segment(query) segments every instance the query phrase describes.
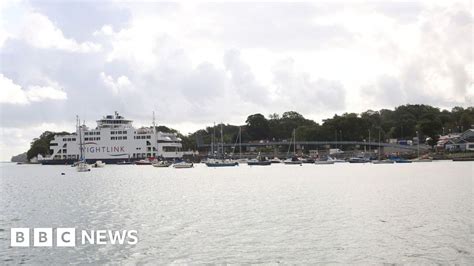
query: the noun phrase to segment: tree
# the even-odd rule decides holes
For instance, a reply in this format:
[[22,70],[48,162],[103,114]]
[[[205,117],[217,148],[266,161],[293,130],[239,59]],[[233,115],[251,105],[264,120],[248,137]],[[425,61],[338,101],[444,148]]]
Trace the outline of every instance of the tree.
[[35,138],[31,143],[30,148],[27,152],[27,159],[29,160],[37,156],[40,154],[43,156],[50,154],[50,143],[54,138],[55,135],[65,135],[70,133],[64,132],[56,132],[46,131],[41,134],[39,138]]
[[251,139],[254,140],[258,140],[267,139],[269,135],[269,125],[268,121],[262,114],[258,113],[258,114],[249,115],[246,121],[247,127],[247,132]]

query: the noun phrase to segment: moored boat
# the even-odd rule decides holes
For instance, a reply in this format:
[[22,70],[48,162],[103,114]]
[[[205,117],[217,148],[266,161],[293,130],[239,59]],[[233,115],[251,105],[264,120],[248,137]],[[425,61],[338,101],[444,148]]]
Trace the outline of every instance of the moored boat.
[[311,164],[315,163],[315,160],[312,158],[304,158],[302,161],[302,163],[306,163]]
[[105,167],[106,164],[103,162],[99,160],[97,161],[91,165],[93,168],[101,168]]
[[137,162],[136,160],[135,165],[151,165],[152,163],[153,162],[148,159],[143,159],[138,161]]
[[359,157],[353,157],[349,159],[349,163],[366,163],[371,162],[368,159]]
[[314,163],[314,164],[319,165],[326,165],[333,164],[336,162],[332,160],[316,160]]
[[210,159],[204,164],[209,167],[226,167],[237,166],[240,164],[237,162],[232,160],[218,159]]
[[270,159],[270,161],[272,164],[281,163],[282,162],[279,158],[275,157],[272,159]]
[[392,160],[376,160],[372,161],[372,164],[392,164],[395,162]]
[[152,164],[153,167],[168,167],[172,165],[172,163],[168,161],[164,160],[165,161],[154,161]]
[[249,160],[247,163],[250,166],[266,166],[271,165],[271,161],[267,160],[266,158],[261,156],[259,152],[257,158]]
[[193,163],[189,163],[184,161],[180,162],[179,162],[172,165],[173,167],[178,169],[187,168],[193,168]]
[[294,156],[294,157],[289,158],[283,161],[285,163],[283,164],[292,165],[301,165],[302,163],[302,162],[298,157]]
[[76,169],[79,172],[86,172],[91,171],[91,169],[90,165],[85,162],[86,161],[82,161],[77,164]]

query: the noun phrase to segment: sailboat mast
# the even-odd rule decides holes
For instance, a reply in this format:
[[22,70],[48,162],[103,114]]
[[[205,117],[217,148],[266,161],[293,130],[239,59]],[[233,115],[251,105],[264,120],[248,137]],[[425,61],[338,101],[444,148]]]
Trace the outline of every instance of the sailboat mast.
[[381,156],[381,133],[379,128],[379,142],[378,155],[378,159],[380,162]]
[[214,121],[213,132],[213,133],[211,137],[211,153],[213,157],[214,155],[214,146],[215,130],[215,123]]
[[242,141],[241,137],[242,139],[241,131],[241,127],[239,127],[239,157],[241,160],[242,156]]
[[296,129],[293,130],[294,145],[294,154],[296,157]]
[[77,122],[77,128],[79,132],[78,131],[79,135],[79,144],[80,154],[80,158],[78,159],[83,160],[83,152],[82,147],[83,149],[82,138],[82,133],[79,116],[78,115],[76,116]]
[[223,132],[223,123],[221,123],[221,143],[222,147],[221,145],[222,148],[221,153],[222,151],[222,156],[224,159],[224,147]]

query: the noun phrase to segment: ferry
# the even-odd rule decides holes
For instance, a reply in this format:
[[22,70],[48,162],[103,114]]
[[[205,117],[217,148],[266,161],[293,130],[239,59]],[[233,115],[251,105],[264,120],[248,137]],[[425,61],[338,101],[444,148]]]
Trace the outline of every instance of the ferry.
[[89,163],[93,163],[97,161],[101,161],[107,164],[113,164],[128,161],[138,161],[150,158],[162,158],[167,160],[176,159],[181,159],[183,156],[181,140],[175,133],[168,133],[157,131],[155,126],[148,127],[134,128],[132,124],[133,121],[126,119],[115,111],[115,115],[107,115],[97,121],[97,126],[92,129],[88,128],[85,124],[77,124],[75,133],[64,135],[56,135],[50,143],[50,147],[51,155],[43,158],[40,154],[38,160],[41,164],[72,164],[80,159],[80,141],[79,136],[82,136],[82,148],[84,160]]

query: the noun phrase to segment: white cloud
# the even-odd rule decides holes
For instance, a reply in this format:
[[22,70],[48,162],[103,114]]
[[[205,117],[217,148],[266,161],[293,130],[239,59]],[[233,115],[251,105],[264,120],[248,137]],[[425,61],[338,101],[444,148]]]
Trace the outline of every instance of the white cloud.
[[67,100],[67,95],[65,91],[59,88],[59,85],[55,82],[47,80],[48,85],[44,86],[34,85],[29,87],[25,90],[22,89],[20,85],[15,84],[12,80],[6,77],[2,74],[0,74],[0,103],[11,104],[18,104],[23,105],[28,104],[32,102],[39,102],[47,100]]
[[113,27],[110,25],[105,25],[99,30],[94,32],[93,35],[96,36],[102,35],[109,36],[113,35],[114,33]]
[[6,77],[2,74],[0,74],[0,103],[21,104],[28,104],[29,102],[27,97],[25,91],[22,90],[21,86],[20,86],[16,84],[10,79]]
[[45,15],[35,12],[28,14],[24,25],[21,32],[21,38],[31,45],[40,48],[55,48],[60,50],[64,50],[72,52],[79,52],[83,53],[100,51],[101,47],[99,44],[88,42],[79,43],[73,39],[65,37],[62,31],[53,24]]
[[128,77],[123,75],[114,80],[114,78],[109,75],[107,75],[103,72],[101,72],[100,75],[102,81],[108,89],[109,89],[115,94],[113,95],[117,95],[120,93],[129,90],[127,91],[133,90],[133,86]]

